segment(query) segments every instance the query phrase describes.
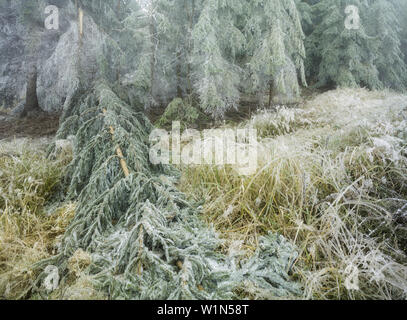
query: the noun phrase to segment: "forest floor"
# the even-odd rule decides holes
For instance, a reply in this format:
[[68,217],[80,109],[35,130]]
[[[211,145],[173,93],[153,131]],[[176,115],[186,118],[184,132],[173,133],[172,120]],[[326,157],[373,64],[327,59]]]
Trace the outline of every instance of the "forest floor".
[[13,117],[8,114],[4,112],[0,112],[0,140],[25,137],[36,138],[47,136],[54,136],[58,130],[59,124],[59,115],[54,115],[42,114],[34,118],[19,118]]
[[[303,103],[295,107],[249,112],[226,126],[255,127],[259,137],[259,165],[256,173],[250,176],[241,176],[230,166],[180,167],[182,176],[178,187],[192,199],[205,201],[202,214],[204,219],[215,226],[225,241],[223,250],[244,250],[250,253],[257,245],[257,238],[270,230],[279,232],[296,245],[300,253],[291,275],[303,284],[305,299],[396,299],[407,298],[407,96],[385,91],[371,92],[361,89],[339,89],[317,94],[307,94]],[[33,121],[23,119],[13,123],[0,114],[0,298],[19,298],[32,279],[31,264],[55,253],[62,235],[75,213],[75,203],[67,203],[57,208],[47,206],[47,201],[52,195],[65,167],[71,159],[71,155],[65,154],[53,160],[47,159],[45,149],[59,126],[57,117]],[[93,289],[89,277],[80,266],[87,259],[85,254],[73,261],[74,278],[64,291],[63,299],[104,299],[104,295]],[[267,293],[252,289],[244,293],[248,298],[273,299]]]

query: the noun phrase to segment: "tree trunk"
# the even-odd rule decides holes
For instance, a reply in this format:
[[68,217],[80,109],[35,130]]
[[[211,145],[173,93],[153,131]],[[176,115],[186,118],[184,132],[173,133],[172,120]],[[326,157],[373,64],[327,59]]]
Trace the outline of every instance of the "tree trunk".
[[268,108],[270,109],[272,104],[273,92],[273,85],[272,81],[270,81],[269,86],[269,99]]
[[187,82],[187,94],[190,95],[192,94],[192,90],[191,71],[191,65],[190,58],[192,55],[192,31],[194,24],[195,3],[195,0],[191,0],[190,3],[191,3],[190,10],[186,10],[188,11],[189,25],[188,36],[187,51],[188,49],[187,65],[187,76],[186,74]]
[[[119,66],[117,67],[116,74],[116,80],[118,84],[120,84],[121,72],[121,67],[120,58],[119,60]],[[117,5],[117,17],[119,21],[121,21],[121,17],[120,13],[121,9],[121,0],[118,0]]]
[[28,75],[27,79],[26,100],[24,111],[21,116],[26,116],[32,113],[37,113],[42,111],[39,107],[37,93],[36,91],[37,87],[37,70],[36,66],[33,66],[29,72]]
[[150,75],[151,81],[150,94],[151,104],[153,103],[154,98],[154,94],[155,70],[155,52],[156,48],[155,43],[155,29],[153,17],[150,18],[149,30],[151,42],[151,48],[150,69]]
[[178,50],[177,55],[177,64],[176,68],[177,82],[177,95],[179,98],[183,98],[182,89],[182,83],[181,85],[182,78],[181,71],[182,73],[181,66],[182,62],[181,59],[182,54],[181,50]]

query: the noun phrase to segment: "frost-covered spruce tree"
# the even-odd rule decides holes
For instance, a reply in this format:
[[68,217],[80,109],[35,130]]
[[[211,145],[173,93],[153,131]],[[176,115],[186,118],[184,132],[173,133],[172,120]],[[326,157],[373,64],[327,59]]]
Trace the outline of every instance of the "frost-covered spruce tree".
[[303,0],[296,0],[296,5],[300,15],[302,27],[305,34],[306,35],[308,34],[311,29],[312,31],[312,19],[313,21],[312,13],[311,4],[316,3],[314,2],[318,0],[315,0],[307,2]]
[[[222,1],[216,0],[203,1],[199,18],[193,29],[192,37],[193,39],[193,52],[192,56],[194,68],[194,86],[200,101],[200,105],[203,110],[215,118],[221,118],[228,109],[236,108],[240,97],[239,86],[242,72],[235,62],[235,56],[238,51],[242,50],[245,41],[242,34],[233,23],[235,20],[233,9]],[[234,4],[240,1],[233,1]]]
[[115,94],[108,84],[101,80],[91,92],[78,93],[64,112],[61,126],[57,135],[58,139],[75,135],[74,157],[66,173],[67,199],[77,200],[77,208],[75,216],[64,236],[58,255],[38,263],[35,267],[40,273],[33,289],[46,293],[49,274],[47,270],[57,270],[62,280],[70,276],[69,260],[78,249],[90,253],[92,262],[87,271],[94,281],[95,286],[115,299],[225,299],[235,297],[235,289],[249,289],[277,297],[302,294],[298,285],[290,280],[288,273],[297,256],[296,249],[281,236],[270,234],[260,240],[260,245],[251,259],[238,261],[236,254],[226,256],[220,253],[220,241],[214,232],[199,219],[197,206],[189,202],[175,187],[177,172],[168,166],[152,165],[149,161],[148,137],[152,127],[145,115],[136,112]]
[[404,54],[405,58],[405,62],[407,65],[407,2],[403,2],[401,5],[401,8],[403,8],[401,13],[402,15],[402,20],[401,18],[402,24],[402,51]]
[[132,84],[136,90],[138,101],[148,108],[154,107],[158,105],[166,105],[175,97],[182,97],[187,91],[185,78],[188,67],[188,54],[187,45],[189,20],[186,12],[190,6],[189,1],[183,0],[174,1],[164,0],[153,0],[144,2],[140,10],[133,10],[132,14],[124,21],[127,29],[132,30],[134,40],[132,45],[137,46],[139,53],[139,58],[136,67],[128,73],[128,77],[127,82]]
[[404,61],[404,55],[401,50],[401,18],[402,6],[397,1],[379,0],[373,0],[369,7],[369,18],[368,23],[369,33],[376,36],[379,41],[379,46],[377,52],[377,56],[374,62],[379,72],[379,78],[384,87],[400,90],[406,89],[407,81],[407,67]]
[[[221,117],[228,108],[236,106],[239,96],[237,89],[240,74],[236,74],[237,68],[227,58],[226,49],[232,57],[237,45],[228,33],[233,29],[233,17],[219,15],[230,9],[213,0],[209,1],[196,0],[192,1],[186,0],[171,1],[165,0],[152,0],[145,5],[141,14],[135,12],[132,18],[127,20],[128,27],[134,29],[134,34],[143,39],[141,47],[141,58],[137,67],[130,77],[135,87],[139,88],[140,96],[144,98],[144,102],[148,107],[160,103],[167,104],[175,98],[188,98],[188,102],[199,100],[202,109],[215,117]],[[231,27],[225,32],[217,32],[225,26]],[[219,20],[220,16],[222,21],[227,22],[224,26]],[[241,36],[240,42],[243,43],[245,39]],[[235,33],[241,33],[235,28]]]
[[264,93],[274,96],[275,102],[289,103],[295,101],[299,95],[299,80],[306,86],[304,70],[305,51],[303,42],[304,36],[301,26],[301,20],[294,1],[282,1],[278,0],[262,1],[254,1],[240,0],[228,1],[212,0],[203,2],[199,17],[193,31],[194,46],[193,57],[195,63],[194,76],[194,83],[203,108],[216,116],[222,116],[226,110],[237,105],[242,91],[258,95],[263,102]]
[[370,24],[369,32],[379,38],[380,42],[376,58],[374,62],[379,72],[379,78],[384,87],[393,88],[399,90],[403,90],[407,84],[407,67],[404,61],[404,55],[401,50],[401,36],[400,13],[403,7],[392,1],[384,0],[374,0],[370,6],[369,11],[369,20]]
[[167,44],[172,44],[166,46],[167,51],[166,54],[171,56],[171,63],[166,66],[172,66],[175,77],[172,78],[173,82],[176,86],[176,94],[178,98],[183,98],[191,94],[193,89],[192,76],[192,52],[193,46],[192,31],[197,19],[197,15],[199,11],[199,5],[200,1],[196,0],[179,0],[177,1],[169,2],[163,9],[166,13],[169,22],[166,28],[161,30],[162,36],[162,40]]
[[[313,82],[318,86],[332,85],[347,86],[365,86],[371,88],[377,88],[388,87],[400,90],[406,88],[406,70],[405,55],[403,51],[403,32],[402,28],[405,3],[397,0],[345,1],[320,1],[310,0],[306,2],[312,5],[312,18],[314,22],[306,42],[308,59],[307,68],[307,73]],[[358,8],[356,13],[352,9],[346,10],[350,5]],[[346,20],[350,24],[350,28],[345,27]]]
[[400,37],[401,39],[401,50],[404,56],[404,60],[406,65],[407,65],[407,1],[401,0],[394,0],[397,9],[397,13],[401,27]]
[[[374,63],[377,56],[379,41],[374,37],[368,35],[368,13],[369,7],[367,2],[363,0],[347,1],[349,0],[324,0],[318,2],[312,6],[313,19],[314,27],[312,32],[307,38],[306,44],[307,48],[307,53],[312,62],[308,65],[310,69],[309,72],[312,82],[318,86],[336,85],[348,87],[365,86],[372,88],[379,88],[383,86],[379,78],[379,73]],[[355,19],[349,21],[351,28],[345,27],[345,22],[352,13],[352,11],[345,13],[345,10],[349,4],[357,7],[360,18],[360,23]]]
[[159,1],[152,0],[145,3],[140,9],[132,10],[132,12],[125,22],[126,29],[132,30],[133,38],[133,45],[138,47],[139,53],[139,59],[134,69],[127,76],[127,80],[135,89],[137,102],[143,104],[146,109],[156,105],[155,94],[156,79],[158,78],[157,72],[158,68],[157,63],[158,39],[157,28],[157,13]]
[[269,95],[271,104],[271,97],[275,95],[275,102],[282,103],[290,103],[295,101],[299,96],[299,79],[304,86],[306,83],[304,65],[305,56],[304,39],[304,35],[301,24],[301,19],[294,0],[283,1],[281,0],[271,0],[269,1],[249,1],[249,8],[245,32],[247,39],[247,45],[248,69],[250,77],[249,84],[253,92]]
[[[215,118],[222,118],[226,111],[238,105],[242,91],[263,95],[270,94],[269,88],[272,87],[272,94],[280,101],[293,101],[298,97],[299,91],[298,79],[306,85],[303,64],[305,56],[300,18],[294,0],[286,1],[279,0],[259,1],[237,0],[230,1],[216,0],[171,1],[165,0],[151,0],[145,8],[143,16],[145,24],[133,24],[135,34],[142,34],[145,40],[139,65],[134,74],[134,85],[147,94],[140,94],[150,100],[168,103],[174,98],[189,98],[190,102],[197,102],[201,109]],[[158,91],[167,98],[160,99]],[[247,81],[247,74],[252,78]]]
[[[195,1],[195,6],[199,12],[199,16],[193,29],[193,49],[191,57],[193,64],[194,88],[200,100],[201,106],[205,111],[215,117],[222,117],[227,110],[237,106],[242,91],[254,93],[262,97],[265,92],[274,96],[278,102],[293,102],[299,95],[299,79],[306,85],[304,70],[305,49],[303,43],[304,35],[302,31],[300,18],[294,1],[282,1],[278,0],[260,1],[237,0],[231,1],[209,0],[211,1]],[[249,81],[244,81],[246,74],[250,75]]]
[[138,49],[133,37],[133,30],[126,28],[125,22],[133,12],[140,8],[137,1],[111,0],[91,0],[83,1],[75,1],[76,5],[83,10],[85,15],[90,15],[98,27],[100,32],[104,37],[101,39],[103,51],[97,56],[99,72],[109,79],[111,83],[116,82],[121,82],[123,74],[130,68],[134,67],[136,61],[138,57]]

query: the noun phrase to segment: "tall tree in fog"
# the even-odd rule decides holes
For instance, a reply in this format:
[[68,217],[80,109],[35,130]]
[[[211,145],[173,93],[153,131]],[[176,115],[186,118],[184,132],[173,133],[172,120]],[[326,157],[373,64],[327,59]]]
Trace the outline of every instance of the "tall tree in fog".
[[407,65],[407,1],[403,0],[395,0],[397,5],[398,5],[399,11],[398,9],[399,20],[401,24],[401,48],[402,52],[404,55],[404,60]]
[[237,105],[242,92],[254,94],[258,97],[258,101],[263,104],[265,96],[269,96],[269,104],[272,97],[278,102],[294,102],[299,95],[299,78],[303,85],[306,85],[304,69],[305,50],[303,42],[305,36],[302,30],[300,16],[294,0],[284,1],[279,0],[259,1],[236,0],[229,2],[212,0],[205,2],[193,33],[194,43],[194,58],[198,61],[195,76],[195,84],[203,109],[214,116],[222,116],[226,110]]
[[159,47],[159,36],[165,31],[165,27],[169,23],[167,17],[161,13],[165,1],[153,0],[145,1],[143,6],[132,11],[131,15],[126,19],[125,24],[126,28],[132,30],[133,41],[133,45],[137,46],[139,51],[139,58],[135,68],[132,70],[130,79],[135,89],[137,100],[139,103],[143,104],[145,108],[149,108],[157,104],[156,97],[157,80],[162,79],[163,74],[159,72],[161,63],[158,52],[163,46]]
[[[398,0],[305,0],[311,7],[312,24],[308,25],[306,45],[308,59],[307,66],[307,73],[311,81],[318,86],[334,85],[348,87],[365,86],[371,88],[377,88],[390,87],[396,89],[403,89],[406,84],[406,66],[403,60],[400,23],[403,23],[402,3]],[[352,10],[357,7],[357,11]]]
[[275,0],[273,1],[250,1],[247,22],[244,29],[247,37],[248,58],[248,64],[250,75],[250,85],[253,91],[261,93],[268,91],[269,103],[273,95],[277,96],[278,102],[284,103],[294,101],[299,95],[299,86],[298,79],[300,79],[302,84],[306,85],[304,62],[306,56],[305,52],[304,41],[305,36],[302,29],[301,19],[294,0],[286,1]]
[[37,28],[42,25],[43,21],[42,22],[43,15],[41,11],[44,7],[42,2],[34,0],[32,1],[18,1],[19,11],[18,21],[25,27],[24,39],[25,41],[25,48],[27,81],[26,91],[25,106],[22,116],[32,112],[38,112],[40,109],[38,102],[37,91],[37,71],[38,55],[40,40],[40,34]]
[[369,10],[369,21],[368,25],[370,34],[378,36],[379,44],[377,53],[377,57],[374,62],[379,72],[379,78],[384,86],[400,90],[404,89],[407,84],[407,68],[405,63],[401,45],[401,15],[403,7],[398,1],[376,0],[371,3]]
[[132,30],[125,29],[125,21],[138,6],[137,1],[111,0],[76,0],[76,4],[84,10],[85,14],[90,15],[97,25],[104,36],[103,50],[98,57],[99,66],[104,76],[108,78],[111,82],[120,81],[122,76],[131,64],[133,59],[137,54],[137,49],[132,40]]
[[294,0],[285,1],[279,0],[259,1],[237,0],[230,1],[216,0],[179,0],[175,1],[163,0],[151,0],[145,5],[144,10],[134,13],[128,27],[134,29],[134,34],[145,40],[140,47],[142,52],[139,64],[133,75],[134,84],[139,90],[141,101],[150,106],[159,101],[167,103],[176,97],[186,98],[199,105],[201,109],[215,118],[222,118],[226,111],[237,106],[242,92],[256,94],[263,103],[264,96],[272,94],[281,100],[292,101],[299,96],[299,80],[306,85],[304,70],[305,49],[303,44],[304,36],[299,15]]
[[345,22],[348,16],[345,12],[345,8],[351,3],[346,0],[325,0],[316,2],[312,7],[312,11],[314,28],[311,33],[307,38],[307,53],[312,61],[308,64],[311,69],[309,73],[313,82],[318,86],[333,85],[355,87],[359,85],[363,85],[372,88],[379,88],[381,84],[378,77],[378,71],[374,64],[376,53],[378,49],[378,42],[372,37],[368,35],[367,27],[365,18],[368,8],[366,1],[355,0],[351,2],[358,8],[358,13],[361,18],[360,23],[355,19],[349,22],[351,28],[345,27]]
[[205,112],[216,118],[222,117],[226,110],[236,107],[240,96],[239,90],[240,78],[242,74],[241,68],[236,64],[236,55],[241,52],[245,44],[245,40],[243,35],[236,25],[236,16],[240,13],[238,9],[242,10],[244,3],[238,0],[233,1],[233,6],[228,5],[217,0],[209,0],[200,4],[200,15],[193,29],[192,36],[193,45],[192,58],[194,69],[193,75],[194,83],[194,88],[199,99],[201,107]]

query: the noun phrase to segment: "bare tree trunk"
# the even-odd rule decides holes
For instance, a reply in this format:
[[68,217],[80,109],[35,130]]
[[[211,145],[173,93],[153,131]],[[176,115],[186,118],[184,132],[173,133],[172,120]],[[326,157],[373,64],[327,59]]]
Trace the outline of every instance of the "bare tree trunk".
[[154,92],[155,72],[155,61],[156,57],[155,53],[156,48],[155,43],[155,31],[154,20],[152,16],[150,22],[149,26],[149,30],[151,42],[151,49],[150,68],[150,72],[151,82],[150,93],[151,103],[154,99],[154,96],[155,92]]
[[[116,80],[118,84],[120,83],[121,73],[121,67],[120,58],[119,60],[119,66],[117,67],[116,74]],[[121,17],[120,13],[121,9],[121,0],[118,0],[117,5],[117,16],[118,20],[122,20],[119,18]]]
[[180,49],[179,49],[177,53],[177,64],[176,68],[177,82],[177,95],[179,98],[183,98],[182,90],[182,86],[181,81],[182,81],[181,68],[181,63],[182,63],[181,59],[182,53]]
[[84,24],[83,26],[84,13],[82,8],[80,4],[79,3],[77,10],[77,14],[78,14],[77,18],[78,32],[78,43],[76,55],[77,55],[77,59],[75,64],[76,70],[79,80],[81,84],[80,85],[82,86],[83,73],[82,64],[82,58],[81,60],[82,54],[83,39],[84,29]]
[[269,86],[269,99],[268,108],[270,109],[272,104],[273,92],[273,85],[272,81],[270,81]]
[[37,90],[37,69],[35,65],[34,65],[28,73],[27,81],[26,96],[26,101],[24,110],[22,114],[23,117],[33,113],[38,113],[42,111],[39,107],[37,93],[36,88]]
[[191,95],[192,91],[191,70],[191,65],[190,58],[192,54],[192,35],[191,37],[194,22],[195,6],[195,0],[191,0],[190,3],[190,10],[186,10],[188,11],[189,25],[187,47],[188,52],[187,61],[187,77],[186,75],[187,81],[187,95]]

